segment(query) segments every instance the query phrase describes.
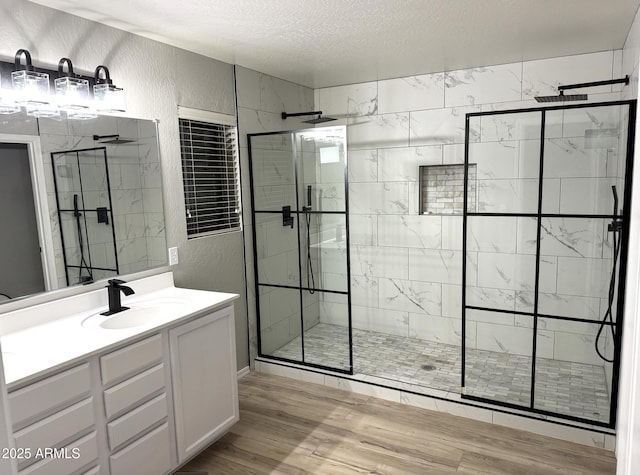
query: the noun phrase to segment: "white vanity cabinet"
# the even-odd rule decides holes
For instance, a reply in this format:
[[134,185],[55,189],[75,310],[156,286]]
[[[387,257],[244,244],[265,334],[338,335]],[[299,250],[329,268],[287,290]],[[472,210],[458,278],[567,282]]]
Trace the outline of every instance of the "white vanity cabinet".
[[239,419],[233,306],[229,306],[205,316],[191,321],[169,331],[172,381],[174,404],[178,461],[181,464],[220,437]]
[[[170,473],[224,434],[239,418],[233,304],[227,304],[208,313],[206,308],[194,316],[182,318],[161,327],[154,333],[147,332],[102,351],[98,350],[54,370],[9,388],[8,403],[16,455],[22,450],[25,456],[17,459],[17,475],[161,475]],[[56,450],[38,458],[39,449]]]

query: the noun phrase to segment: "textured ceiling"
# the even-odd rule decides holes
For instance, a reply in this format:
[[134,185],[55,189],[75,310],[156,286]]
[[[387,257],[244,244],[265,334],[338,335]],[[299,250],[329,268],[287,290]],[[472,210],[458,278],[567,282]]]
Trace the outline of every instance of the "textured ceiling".
[[181,0],[110,0],[106,2],[88,2],[84,0],[35,0],[35,2],[227,62],[237,64],[314,88],[441,71],[622,48],[640,0]]

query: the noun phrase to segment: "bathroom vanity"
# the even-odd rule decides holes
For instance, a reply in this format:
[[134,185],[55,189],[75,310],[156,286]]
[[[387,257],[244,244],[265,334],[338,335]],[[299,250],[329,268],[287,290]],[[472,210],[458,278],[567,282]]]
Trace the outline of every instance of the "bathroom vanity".
[[3,353],[10,430],[15,446],[5,450],[15,460],[17,473],[21,475],[116,474],[157,475],[171,472],[224,434],[239,418],[238,406],[233,304],[238,295],[175,288],[171,272],[127,283],[136,293],[121,301],[131,309],[106,317],[99,314],[106,309],[107,290],[98,290],[5,314],[0,317],[0,343]]

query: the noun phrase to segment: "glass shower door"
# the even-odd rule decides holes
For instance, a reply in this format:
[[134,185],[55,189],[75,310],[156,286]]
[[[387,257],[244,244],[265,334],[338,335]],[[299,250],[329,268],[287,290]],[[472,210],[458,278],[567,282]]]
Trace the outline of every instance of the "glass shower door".
[[351,337],[349,291],[349,263],[347,239],[346,164],[346,139],[344,127],[324,127],[298,132],[294,135],[298,169],[298,198],[299,234],[301,265],[301,282],[304,322],[304,361],[309,364],[351,371]]
[[254,223],[254,248],[260,355],[345,372],[352,372],[348,260],[346,198],[346,139],[344,127],[328,127],[303,131],[250,135],[251,192]]
[[[465,263],[463,270],[466,283],[463,290],[463,326],[464,330],[463,377],[464,394],[469,397],[492,400],[504,404],[528,407],[531,401],[531,388],[534,351],[532,333],[534,322],[532,312],[521,312],[519,297],[526,292],[535,292],[537,288],[536,244],[537,238],[535,228],[539,199],[540,136],[542,125],[540,112],[469,117],[468,129],[478,132],[476,140],[468,144],[468,165],[475,165],[475,197],[467,196],[467,204],[463,218]],[[533,231],[527,224],[533,219]],[[467,181],[471,179],[465,172]]]
[[60,226],[60,234],[66,285],[91,282],[116,276],[120,273],[118,258],[113,205],[106,148],[99,147],[88,149],[63,151],[51,153],[56,201]]
[[614,427],[622,308],[631,179],[627,169],[631,159],[628,149],[633,137],[628,136],[635,119],[634,102],[618,102],[467,114],[466,166],[476,165],[476,201],[468,199],[464,217],[464,252],[463,327],[465,331],[462,384],[465,397],[609,427]]

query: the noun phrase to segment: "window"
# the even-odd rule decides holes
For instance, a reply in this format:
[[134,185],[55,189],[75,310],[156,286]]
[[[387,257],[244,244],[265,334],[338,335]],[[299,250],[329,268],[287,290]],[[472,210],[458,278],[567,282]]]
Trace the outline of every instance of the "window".
[[182,168],[186,209],[187,235],[188,239],[208,235],[241,230],[240,217],[240,200],[237,151],[237,133],[234,117],[180,108],[179,117]]

